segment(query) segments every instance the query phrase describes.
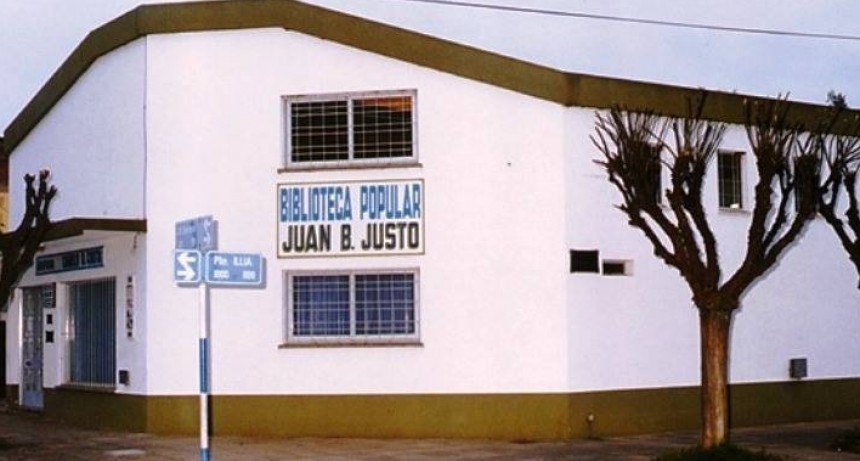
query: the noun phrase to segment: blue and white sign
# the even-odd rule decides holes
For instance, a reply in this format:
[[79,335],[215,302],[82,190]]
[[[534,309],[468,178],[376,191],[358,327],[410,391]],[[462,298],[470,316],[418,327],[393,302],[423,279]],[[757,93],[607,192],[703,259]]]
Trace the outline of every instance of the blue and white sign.
[[205,281],[217,285],[259,286],[263,280],[263,259],[261,254],[217,252],[213,251],[206,253],[206,260]]
[[278,185],[278,220],[277,245],[279,258],[346,256],[366,255],[370,256],[414,254],[424,254],[424,182],[420,179],[375,181],[351,181],[316,183],[286,183]]
[[181,221],[175,223],[175,249],[189,249],[204,252],[216,249],[217,245],[217,238],[215,221],[212,216],[204,216]]
[[174,261],[173,278],[175,282],[180,283],[192,284],[201,282],[202,276],[202,260],[201,253],[196,250],[174,249]]

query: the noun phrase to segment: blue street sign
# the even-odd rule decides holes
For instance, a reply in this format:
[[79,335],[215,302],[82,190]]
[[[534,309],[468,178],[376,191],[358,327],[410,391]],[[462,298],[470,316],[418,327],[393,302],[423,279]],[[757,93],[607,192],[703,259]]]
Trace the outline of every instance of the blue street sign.
[[205,280],[210,284],[253,286],[261,285],[263,278],[263,260],[262,255],[258,254],[217,252],[213,251],[206,253]]
[[185,284],[195,284],[200,282],[202,278],[202,260],[201,253],[196,250],[188,250],[176,249],[174,252],[174,261],[173,278],[175,282]]
[[204,216],[181,221],[175,222],[175,248],[196,250],[203,252],[214,250],[217,246],[217,237],[215,221],[212,216]]

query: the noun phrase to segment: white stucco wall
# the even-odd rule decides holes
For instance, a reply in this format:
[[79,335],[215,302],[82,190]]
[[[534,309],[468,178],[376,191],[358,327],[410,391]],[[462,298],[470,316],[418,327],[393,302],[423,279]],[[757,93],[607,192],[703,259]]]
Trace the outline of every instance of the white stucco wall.
[[[568,209],[567,237],[573,249],[599,249],[601,258],[633,260],[633,276],[609,277],[596,274],[571,274],[568,280],[569,342],[570,346],[569,383],[573,390],[597,390],[692,385],[699,383],[699,353],[698,320],[688,287],[676,270],[665,265],[652,254],[651,247],[639,230],[628,225],[622,212],[612,207],[620,203],[620,196],[595,161],[601,155],[588,138],[594,131],[594,110],[570,108],[567,125],[572,128],[566,139],[570,155],[566,166]],[[817,219],[772,271],[748,290],[735,317],[732,335],[731,382],[788,381],[788,359],[805,356],[809,362],[809,380],[860,376],[860,362],[854,352],[860,347],[860,300],[856,288],[856,276],[844,252],[822,219]],[[744,252],[750,212],[718,210],[716,163],[709,169],[704,199],[709,206],[709,217],[718,238],[724,278],[734,272]],[[751,208],[756,167],[743,128],[735,126],[728,130],[723,146],[727,150],[744,151],[743,198],[746,211]]]
[[[148,38],[147,128],[148,170],[147,181],[148,259],[153,262],[149,280],[148,347],[149,392],[157,394],[189,394],[197,391],[197,289],[175,287],[169,271],[175,221],[211,213],[218,221],[219,249],[226,251],[261,252],[267,259],[265,290],[211,289],[212,387],[219,394],[275,393],[310,394],[497,392],[547,392],[564,390],[566,373],[564,292],[566,260],[564,241],[562,146],[557,142],[564,130],[564,109],[554,104],[283,30],[265,30],[159,35]],[[422,178],[425,183],[425,254],[418,256],[276,259],[277,183],[281,182]],[[371,268],[419,268],[421,347],[303,348],[278,349],[284,338],[284,270]],[[283,161],[282,95],[388,90],[417,89],[418,149],[421,167],[277,173]]]
[[16,227],[23,212],[24,173],[36,174],[40,169],[49,168],[52,176],[51,181],[59,190],[51,209],[51,218],[55,220],[77,217],[143,218],[144,208],[145,147],[144,142],[145,40],[138,40],[99,58],[89,68],[15,149],[10,160],[10,227]]

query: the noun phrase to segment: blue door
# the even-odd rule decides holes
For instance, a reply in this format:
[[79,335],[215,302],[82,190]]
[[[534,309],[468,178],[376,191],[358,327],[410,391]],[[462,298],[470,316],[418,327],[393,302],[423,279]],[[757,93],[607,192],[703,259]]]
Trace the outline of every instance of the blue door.
[[22,396],[21,405],[25,408],[33,410],[42,410],[44,405],[43,380],[43,312],[45,307],[54,307],[54,289],[53,284],[37,287],[23,289],[22,336]]

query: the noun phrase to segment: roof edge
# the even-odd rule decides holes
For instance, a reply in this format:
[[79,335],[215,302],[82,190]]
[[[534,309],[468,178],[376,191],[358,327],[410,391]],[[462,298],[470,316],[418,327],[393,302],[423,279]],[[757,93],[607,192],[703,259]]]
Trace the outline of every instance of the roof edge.
[[45,241],[54,241],[82,235],[86,231],[140,232],[147,232],[147,221],[144,219],[125,219],[103,218],[69,218],[52,223],[45,237]]
[[[672,116],[687,116],[687,101],[703,91],[697,89],[566,72],[408,30],[293,0],[216,0],[197,2],[142,5],[90,32],[5,130],[6,151],[11,154],[30,132],[99,57],[139,38],[156,34],[276,27],[295,31],[342,44],[568,106],[607,108],[618,105],[633,109],[646,109]],[[743,123],[745,119],[742,101],[746,99],[767,100],[771,99],[709,90],[705,117],[733,123]],[[827,107],[813,104],[792,103],[800,119],[812,121],[823,114]]]

